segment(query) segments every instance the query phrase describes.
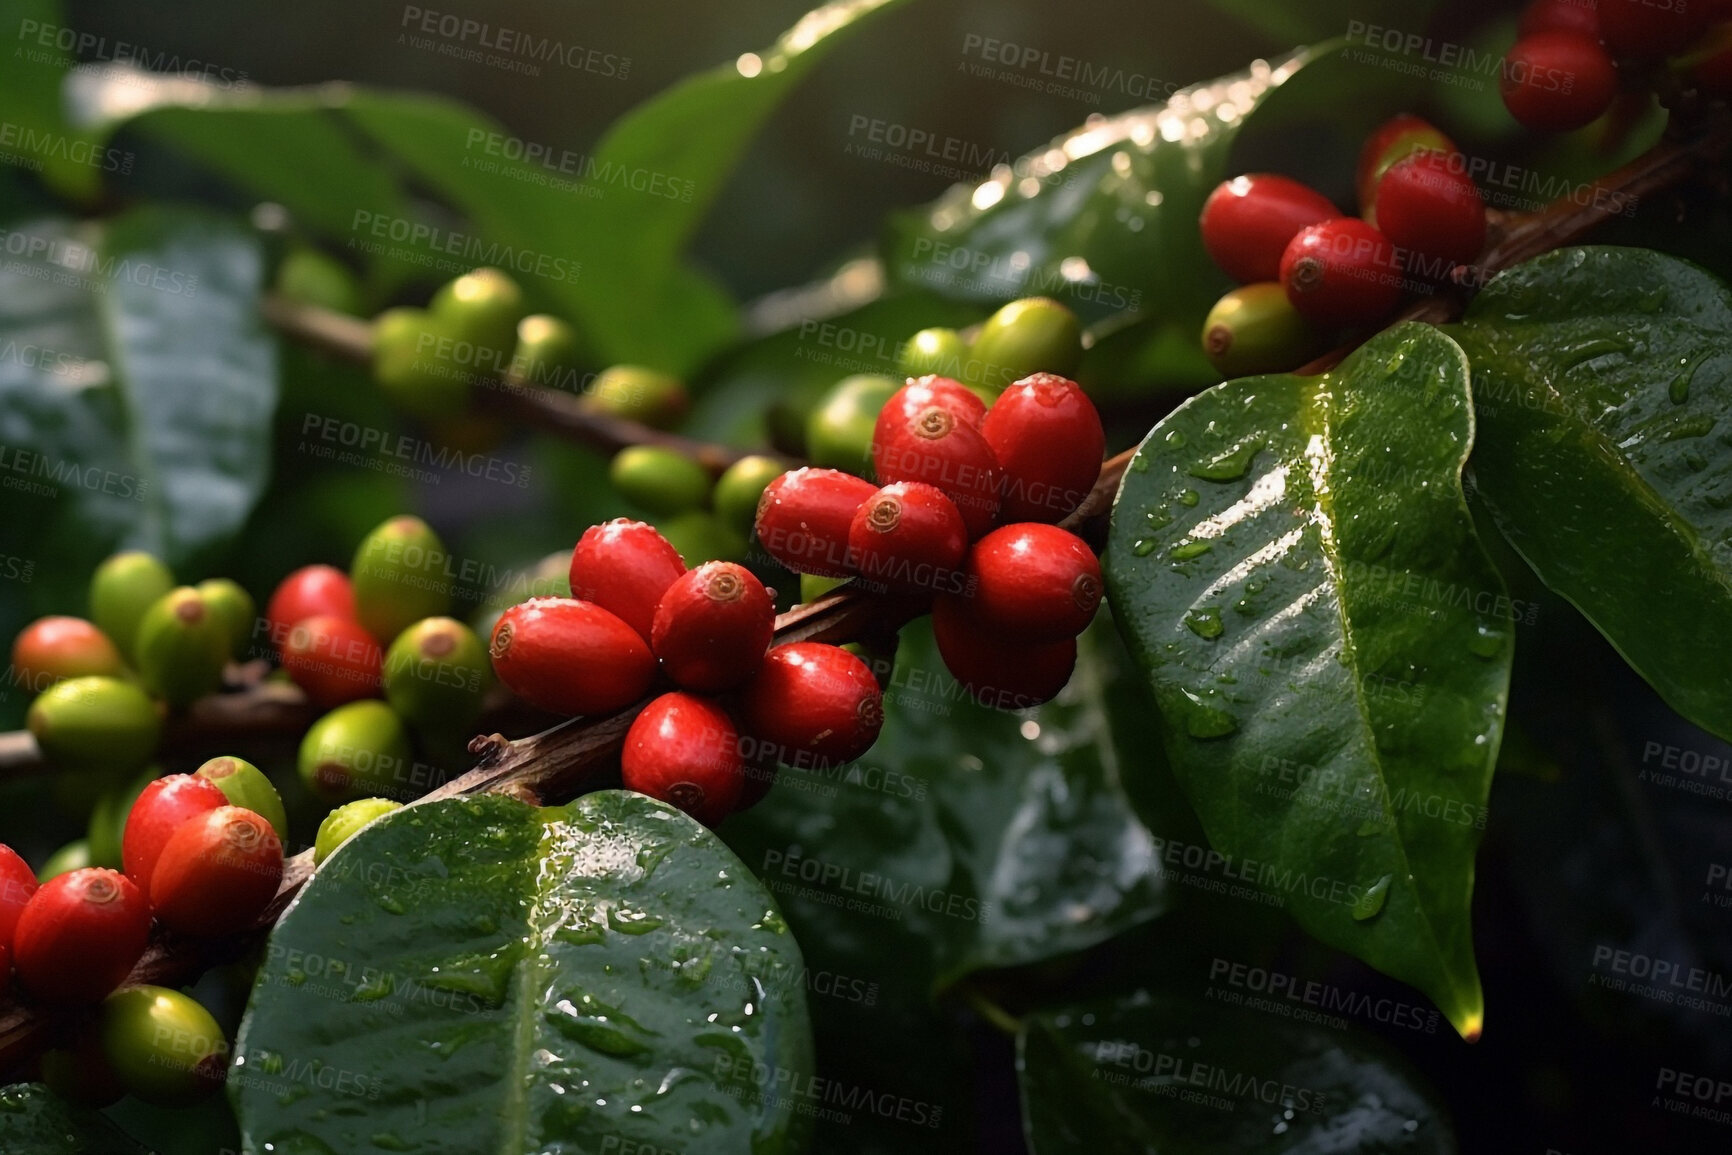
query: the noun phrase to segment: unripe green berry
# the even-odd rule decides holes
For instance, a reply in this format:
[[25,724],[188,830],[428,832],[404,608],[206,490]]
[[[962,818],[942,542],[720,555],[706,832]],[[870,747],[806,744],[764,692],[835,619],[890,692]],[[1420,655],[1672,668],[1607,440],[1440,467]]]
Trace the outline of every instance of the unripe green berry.
[[27,726],[50,762],[66,770],[108,770],[115,773],[128,773],[145,765],[155,751],[162,728],[157,706],[138,685],[112,677],[88,676],[60,682],[37,697],[27,713]]
[[226,1073],[229,1045],[214,1017],[199,1002],[173,989],[144,985],[119,989],[104,1000],[98,1012],[98,1030],[104,1057],[126,1090],[146,1102],[161,1106],[188,1106],[220,1088]]
[[196,776],[210,781],[220,789],[230,804],[255,812],[269,821],[279,840],[286,845],[288,837],[287,817],[281,796],[267,775],[246,760],[230,756],[220,756],[207,761],[194,772]]
[[279,267],[275,287],[279,295],[295,303],[319,307],[354,316],[361,314],[361,288],[358,280],[346,265],[318,250],[309,248],[297,248],[286,256]]
[[93,574],[89,596],[90,618],[129,661],[134,659],[137,628],[146,611],[175,585],[173,575],[164,563],[142,551],[126,551],[112,556],[102,563]]
[[224,624],[228,637],[228,655],[234,659],[241,658],[253,631],[257,610],[253,598],[238,583],[226,578],[212,578],[199,583],[195,588],[203,597],[206,603]]
[[970,348],[970,361],[974,364],[970,383],[981,384],[998,391],[1035,372],[1047,372],[1069,377],[1081,359],[1081,326],[1074,312],[1052,298],[1036,297],[1009,302],[983,323]]
[[787,470],[778,459],[760,455],[753,455],[741,459],[730,466],[717,481],[712,496],[712,505],[717,517],[726,526],[746,537],[753,531],[758,501],[768,484]]
[[453,358],[439,358],[440,342],[452,338],[427,311],[409,308],[393,308],[381,313],[373,322],[372,374],[386,397],[401,410],[426,419],[448,418],[463,412],[468,406],[472,366],[459,365]]
[[830,591],[845,583],[848,578],[811,574],[799,574],[800,604],[809,604]]
[[402,514],[380,524],[360,543],[350,568],[357,619],[382,645],[387,645],[407,626],[424,618],[446,614],[451,604],[450,582],[444,570],[448,556],[440,539],[421,518]]
[[[505,369],[516,341],[518,323],[526,312],[522,291],[510,276],[497,268],[484,267],[454,279],[439,290],[430,302],[429,311],[438,325],[460,342],[469,342],[477,348],[476,368],[500,371]],[[492,357],[480,357],[480,350],[486,350]]]
[[314,863],[318,866],[347,841],[373,822],[402,807],[401,803],[382,798],[363,798],[350,802],[331,811],[320,824],[316,834],[314,850]]
[[137,666],[145,688],[174,707],[183,706],[220,688],[230,648],[229,626],[193,587],[179,587],[160,598],[141,619],[135,641]]
[[384,661],[384,689],[387,701],[405,721],[419,730],[437,735],[469,730],[480,716],[485,694],[492,682],[492,670],[485,646],[468,626],[447,616],[424,619],[406,628],[393,642]]
[[856,375],[843,379],[827,394],[808,419],[806,437],[807,453],[813,465],[841,469],[869,479],[873,474],[871,457],[875,425],[879,412],[902,384],[892,378],[874,375]]
[[149,784],[162,774],[159,766],[148,766],[130,781],[105,790],[90,809],[87,827],[87,841],[94,866],[121,869],[123,865],[123,839],[126,820],[135,802]]
[[656,529],[675,548],[688,568],[694,568],[708,561],[740,561],[746,556],[748,545],[747,538],[724,524],[712,514],[698,509],[656,522]]
[[634,421],[660,429],[673,428],[684,418],[690,407],[689,393],[683,383],[675,377],[646,367],[631,365],[615,365],[603,370],[592,383],[584,404],[591,410]]
[[522,319],[517,325],[515,346],[510,367],[510,375],[520,383],[576,393],[583,383],[582,366],[585,359],[581,341],[574,327],[560,318],[544,314],[533,314]]
[[1280,283],[1266,282],[1239,287],[1223,296],[1210,311],[1203,326],[1202,339],[1204,350],[1214,367],[1227,378],[1293,370],[1306,361],[1319,343],[1315,333],[1293,307]]
[[609,479],[620,494],[652,515],[668,516],[700,508],[707,503],[712,484],[710,476],[702,466],[674,450],[652,445],[638,445],[625,448],[615,455],[609,466]]
[[64,845],[51,854],[37,872],[38,881],[42,882],[77,869],[82,869],[95,865],[91,858],[89,843],[87,839],[77,839]]
[[954,379],[961,379],[965,371],[963,367],[969,358],[969,345],[955,329],[935,328],[924,329],[914,334],[903,346],[899,355],[898,370],[904,378],[915,378],[934,374]]
[[371,794],[400,793],[410,788],[414,763],[409,735],[400,718],[386,703],[376,700],[363,700],[338,707],[315,722],[304,737],[299,750],[298,771],[304,784],[318,797],[332,804]]

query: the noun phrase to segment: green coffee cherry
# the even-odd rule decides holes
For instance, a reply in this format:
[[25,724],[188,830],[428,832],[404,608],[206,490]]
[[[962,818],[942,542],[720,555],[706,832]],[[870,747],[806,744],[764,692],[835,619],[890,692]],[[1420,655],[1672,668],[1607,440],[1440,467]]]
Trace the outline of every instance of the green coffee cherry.
[[586,358],[577,331],[562,319],[544,314],[535,314],[523,318],[517,325],[515,347],[510,367],[510,375],[519,382],[575,393],[583,384],[582,365]]
[[807,604],[815,601],[826,593],[845,583],[849,579],[842,577],[831,577],[820,575],[800,574],[800,604]]
[[385,697],[393,709],[411,726],[434,734],[469,730],[481,714],[483,698],[493,679],[490,658],[476,634],[462,623],[446,616],[418,621],[399,634],[385,657],[383,673]]
[[380,314],[373,322],[372,372],[383,393],[399,409],[425,419],[453,418],[468,407],[471,375],[477,368],[458,363],[453,339],[426,311],[409,308],[392,308]]
[[253,764],[237,757],[223,756],[209,759],[195,771],[196,776],[209,780],[220,789],[230,804],[253,811],[269,821],[279,839],[286,845],[288,837],[287,817],[281,796],[269,778]]
[[382,523],[363,539],[351,563],[350,572],[358,621],[383,645],[387,645],[406,627],[422,618],[447,614],[451,603],[451,580],[445,569],[449,556],[439,538],[421,518],[401,514]]
[[662,429],[672,429],[684,418],[690,407],[690,397],[683,383],[671,375],[636,365],[614,365],[600,372],[591,384],[584,403],[588,409]]
[[98,1012],[98,1029],[103,1055],[125,1089],[143,1101],[160,1106],[185,1106],[204,1098],[220,1087],[226,1073],[229,1045],[214,1017],[197,1001],[177,991],[162,987],[144,985],[119,989],[104,1000]]
[[105,770],[115,773],[128,773],[144,766],[155,751],[162,727],[157,707],[143,689],[135,684],[111,677],[89,676],[60,682],[37,697],[28,711],[26,724],[50,762],[68,771]]
[[444,285],[435,295],[429,305],[429,312],[438,326],[448,332],[459,342],[474,346],[473,367],[479,371],[501,372],[506,369],[517,338],[517,327],[526,312],[522,291],[509,275],[496,268],[479,268]]
[[93,574],[89,595],[90,618],[130,662],[134,657],[134,643],[138,625],[147,609],[175,586],[174,577],[165,564],[143,551],[129,551],[114,555],[102,563]]
[[1202,332],[1203,349],[1216,369],[1226,378],[1290,371],[1306,361],[1318,343],[1317,337],[1292,305],[1280,283],[1268,282],[1243,286],[1224,295],[1208,313]]
[[1081,357],[1081,325],[1073,311],[1051,298],[1035,297],[1009,302],[983,323],[970,348],[971,383],[982,384],[997,391],[1035,372],[1049,372],[1064,376],[1072,375]]
[[90,847],[87,839],[78,839],[64,845],[51,854],[37,872],[38,882],[45,882],[62,874],[94,865],[90,853]]
[[898,370],[906,379],[934,374],[961,380],[965,371],[963,367],[969,358],[969,345],[956,330],[945,328],[927,328],[916,333],[903,345],[899,358]]
[[810,406],[790,398],[780,397],[771,401],[764,411],[765,429],[771,448],[792,457],[804,457],[806,452],[805,441],[805,428]]
[[873,475],[871,453],[875,422],[881,409],[902,384],[892,378],[874,375],[856,375],[843,379],[829,392],[808,419],[806,435],[807,453],[813,465],[841,469],[869,479]]
[[350,802],[331,811],[320,824],[316,834],[314,850],[314,864],[320,865],[343,844],[367,826],[387,814],[403,807],[401,803],[382,798],[364,798]]
[[123,866],[122,848],[125,823],[133,805],[149,783],[161,776],[161,768],[153,765],[146,768],[129,782],[111,787],[101,794],[89,811],[86,842],[90,850],[92,865],[117,869]]
[[255,600],[238,583],[226,578],[213,578],[199,583],[195,588],[210,608],[224,624],[228,637],[228,653],[231,659],[241,659],[252,635],[257,613]]
[[702,511],[690,511],[657,523],[656,527],[662,535],[680,554],[688,568],[694,568],[706,562],[718,560],[739,561],[746,556],[748,545],[747,538],[725,525],[712,514]]
[[746,537],[753,532],[758,502],[765,488],[786,470],[784,465],[776,459],[759,454],[740,459],[729,467],[717,481],[712,496],[712,506],[719,520],[727,527]]
[[614,456],[609,467],[609,479],[621,495],[654,516],[669,516],[706,505],[712,485],[711,478],[702,466],[674,450],[652,445],[635,445],[622,450]]
[[230,647],[229,626],[193,587],[178,587],[155,602],[139,624],[135,645],[137,666],[145,688],[175,707],[183,706],[219,688]]
[[409,735],[400,718],[386,703],[376,700],[362,700],[339,707],[316,721],[306,734],[299,749],[298,772],[307,789],[326,802],[337,803],[359,796],[405,791],[412,781],[414,762]]
[[275,288],[279,295],[295,303],[319,307],[355,316],[361,314],[361,290],[359,281],[347,266],[318,250],[309,248],[297,248],[286,256],[278,270]]

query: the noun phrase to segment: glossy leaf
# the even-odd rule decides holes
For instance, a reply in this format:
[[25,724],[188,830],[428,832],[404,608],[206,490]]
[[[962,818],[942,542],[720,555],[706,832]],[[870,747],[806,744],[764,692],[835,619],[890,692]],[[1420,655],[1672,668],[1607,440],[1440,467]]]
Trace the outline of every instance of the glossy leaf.
[[1381,1155],[1453,1155],[1457,1148],[1450,1123],[1434,1092],[1406,1067],[1392,1048],[1366,1036],[1271,1020],[1269,1016],[1210,1003],[1138,993],[1132,997],[1044,1012],[1026,1019],[1018,1040],[1018,1070],[1026,1135],[1032,1155],[1321,1155],[1326,1152],[1377,1152]]
[[1484,289],[1455,333],[1472,360],[1479,433],[1472,478],[1507,538],[1547,585],[1574,603],[1678,713],[1724,738],[1732,738],[1732,663],[1723,641],[1732,631],[1732,295],[1712,274],[1676,258],[1638,249],[1580,248],[1555,252],[1503,274]]
[[1477,1036],[1484,1014],[1469,921],[1474,858],[1504,715],[1513,636],[1508,598],[1474,533],[1459,477],[1473,437],[1466,361],[1453,342],[1426,326],[1404,325],[1378,335],[1329,375],[1255,377],[1224,383],[1192,399],[1155,427],[1138,451],[1116,501],[1105,568],[1115,616],[1157,697],[1169,759],[1217,851],[1231,858],[1242,878],[1282,892],[1299,922],[1317,937],[1426,992],[1465,1036]]
[[40,1084],[16,1084],[0,1088],[0,1149],[11,1155],[148,1155],[146,1148],[132,1140],[96,1112],[71,1106]]
[[61,112],[61,83],[75,60],[59,47],[61,30],[71,31],[59,5],[51,0],[12,0],[3,10],[4,26],[12,31],[5,67],[0,69],[0,108],[5,109],[5,122],[0,127],[0,153],[6,154],[6,161],[36,173],[57,192],[85,201],[96,195],[106,174],[121,175],[132,168],[130,153],[108,150],[100,136],[68,125]]
[[802,970],[800,953],[769,896],[724,846],[687,816],[637,794],[604,790],[561,808],[538,809],[492,795],[401,809],[369,828],[326,861],[274,931],[237,1045],[228,1085],[250,1150],[326,1152],[422,1149],[515,1152],[631,1146],[777,1152],[797,1150],[794,1101],[776,1091],[810,1080],[810,1046],[803,988],[766,1000]]

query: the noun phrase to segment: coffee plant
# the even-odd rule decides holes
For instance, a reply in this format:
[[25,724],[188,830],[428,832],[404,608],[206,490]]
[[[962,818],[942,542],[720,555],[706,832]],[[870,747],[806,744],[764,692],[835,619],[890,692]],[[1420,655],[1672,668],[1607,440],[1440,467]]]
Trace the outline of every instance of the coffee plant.
[[[710,1153],[1723,1152],[1732,1128],[1732,447],[1732,5],[1713,0],[1254,3],[1065,13],[1083,57],[1021,43],[1040,6],[962,13],[932,0],[834,0],[753,52],[744,12],[711,28],[730,63],[656,81],[582,154],[528,141],[467,102],[378,83],[274,84],[200,58],[192,14],[148,13],[149,49],[114,12],[0,2],[0,421],[0,618],[12,643],[0,715],[0,1151],[10,1154]],[[846,123],[846,153],[871,179],[900,168],[940,178],[812,280],[742,304],[759,271],[723,234],[831,211],[824,178],[751,172],[807,100]],[[410,5],[381,24],[391,54],[523,80],[555,67],[617,84],[633,75],[599,14],[524,11],[525,27]],[[1103,106],[1054,139],[1022,127],[1014,157],[915,124],[923,69],[1020,108]],[[272,12],[261,44],[318,22]],[[1126,71],[1127,44],[1174,79]]]

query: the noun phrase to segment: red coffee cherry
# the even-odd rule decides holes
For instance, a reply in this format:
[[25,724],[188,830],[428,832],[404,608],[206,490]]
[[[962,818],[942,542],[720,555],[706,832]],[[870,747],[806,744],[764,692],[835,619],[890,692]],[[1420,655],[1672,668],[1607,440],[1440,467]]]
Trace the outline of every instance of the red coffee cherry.
[[266,617],[273,645],[280,649],[288,637],[290,628],[306,618],[324,615],[356,620],[356,611],[352,586],[347,573],[328,565],[310,565],[294,571],[280,582],[267,604]]
[[39,888],[24,909],[15,929],[13,956],[19,979],[32,995],[49,1003],[94,1004],[114,989],[128,976],[147,946],[151,919],[150,907],[142,891],[121,873],[103,868],[81,868],[50,880]]
[[283,848],[268,819],[246,808],[224,805],[194,817],[177,828],[164,847],[148,885],[150,905],[155,917],[172,930],[197,937],[216,937],[234,933],[252,925],[277,893],[283,873]]
[[36,876],[26,861],[8,846],[0,843],[0,947],[10,947],[13,941],[14,928],[23,909],[38,888]]
[[127,877],[142,891],[148,893],[150,879],[164,847],[180,825],[198,815],[228,804],[228,798],[213,781],[193,774],[173,774],[151,781],[139,795],[126,817],[122,838],[122,864]]
[[839,470],[804,468],[780,475],[765,488],[758,504],[755,530],[758,541],[771,556],[793,572],[835,577],[851,576],[852,569],[848,554],[849,527],[858,507],[878,491],[870,482]]
[[1647,61],[1658,60],[1678,52],[1705,23],[1706,4],[1701,0],[1598,0],[1597,12],[1600,38],[1613,57]]
[[1617,91],[1617,71],[1612,59],[1597,42],[1583,35],[1551,31],[1534,33],[1517,41],[1504,58],[1500,80],[1500,92],[1507,111],[1523,126],[1540,131],[1559,132],[1579,128],[1593,122],[1609,108]]
[[856,568],[865,580],[899,591],[926,592],[955,588],[956,572],[969,546],[966,525],[956,506],[940,489],[917,482],[898,482],[884,487],[857,509],[848,534],[849,551]]
[[872,449],[875,469],[880,482],[918,481],[935,486],[952,499],[961,514],[972,539],[991,527],[999,508],[999,464],[980,430],[960,420],[950,409],[932,404],[912,419],[890,429],[884,437],[875,439]]
[[875,741],[884,721],[882,693],[867,664],[845,649],[828,644],[802,642],[777,646],[769,652],[758,675],[743,689],[739,701],[741,725],[747,733],[774,746],[775,760],[796,765],[800,755],[811,755],[828,764],[849,762],[862,756]]
[[1070,532],[1043,523],[1021,523],[998,528],[974,544],[967,559],[966,572],[973,585],[973,595],[962,595],[970,616],[990,635],[1024,643],[1049,643],[1076,636],[1091,622],[1103,594],[1099,561],[1087,544]]
[[1020,643],[989,634],[969,613],[968,599],[944,596],[935,603],[932,619],[935,640],[941,657],[950,673],[982,704],[995,709],[1020,710],[1052,700],[1063,689],[1074,669],[1077,653],[1076,639],[1040,644]]
[[1001,517],[1007,521],[1057,522],[1075,511],[1098,480],[1106,439],[1096,407],[1074,380],[1042,372],[1017,382],[1005,390],[988,412],[980,428],[1002,470]]
[[1600,20],[1596,0],[1535,0],[1523,11],[1518,28],[1518,39],[1540,32],[1567,32],[1597,40],[1600,35]]
[[[1442,266],[1468,263],[1478,256],[1486,237],[1485,205],[1476,186],[1456,157],[1439,152],[1418,152],[1388,168],[1376,189],[1377,227],[1398,248],[1433,258]],[[1447,266],[1438,270],[1438,276],[1447,275]]]
[[330,615],[317,615],[293,624],[279,648],[283,667],[316,705],[328,709],[359,699],[381,696],[383,651],[371,633],[354,620]]
[[962,423],[979,427],[987,411],[986,403],[971,390],[956,380],[935,375],[928,375],[910,380],[885,403],[875,421],[873,435],[874,444],[884,440],[896,429],[916,418],[927,409],[935,406],[947,410]]
[[640,699],[648,691],[656,670],[655,659],[643,638],[620,618],[595,604],[568,598],[534,598],[506,610],[491,635],[490,652],[495,673],[508,688],[531,704],[554,713],[577,715],[612,713]]
[[1457,146],[1437,128],[1418,116],[1402,113],[1384,123],[1368,137],[1362,147],[1356,167],[1355,187],[1362,218],[1375,225],[1379,224],[1375,211],[1377,184],[1385,172],[1396,163],[1419,151],[1438,151],[1450,156],[1459,153]]
[[51,616],[35,620],[18,634],[12,649],[12,676],[31,692],[38,693],[59,681],[82,676],[120,676],[124,669],[124,662],[112,641],[89,620],[69,616]]
[[1402,279],[1393,246],[1379,230],[1357,218],[1340,218],[1308,227],[1295,236],[1281,259],[1280,282],[1294,308],[1309,322],[1323,327],[1368,325],[1383,318],[1395,308],[1402,295]]
[[750,571],[733,562],[715,561],[685,573],[667,589],[656,610],[651,635],[651,649],[670,678],[683,688],[712,693],[736,687],[754,674],[774,635],[775,610],[772,596]]
[[1277,279],[1284,249],[1301,229],[1340,216],[1340,211],[1320,193],[1299,182],[1275,174],[1248,174],[1223,182],[1208,196],[1199,219],[1204,246],[1217,265],[1236,281],[1244,284]]
[[621,618],[648,642],[658,602],[671,584],[687,571],[678,550],[650,525],[621,517],[586,530],[573,550],[569,573],[572,596],[598,605]]
[[726,712],[711,699],[683,692],[670,692],[655,699],[637,716],[628,732],[620,761],[624,787],[678,807],[706,825],[715,826],[735,808],[741,796],[745,777],[738,733]]

